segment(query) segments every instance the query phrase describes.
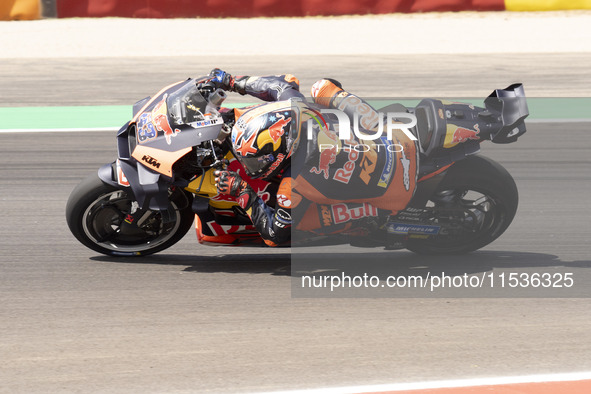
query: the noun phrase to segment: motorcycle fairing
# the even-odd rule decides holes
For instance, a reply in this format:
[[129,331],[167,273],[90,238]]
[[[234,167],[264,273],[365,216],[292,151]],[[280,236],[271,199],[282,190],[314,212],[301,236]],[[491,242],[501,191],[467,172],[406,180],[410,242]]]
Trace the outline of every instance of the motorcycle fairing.
[[223,121],[216,109],[210,106],[197,89],[195,80],[191,79],[179,82],[164,89],[145,104],[130,123],[135,125],[136,146],[146,146],[168,152],[175,152],[183,148],[195,146],[204,141],[216,139],[223,125]]
[[[514,84],[504,89],[498,89],[494,91],[484,100],[485,108],[475,107],[470,104],[458,103],[432,99],[423,99],[414,110],[417,120],[418,137],[420,142],[421,152],[428,157],[446,155],[445,151],[453,149],[462,145],[471,145],[475,147],[484,140],[490,140],[496,143],[504,143],[513,142],[526,131],[524,121],[529,114],[524,90],[522,84]],[[472,154],[477,153],[479,149],[471,148],[466,148]]]
[[170,178],[173,177],[172,167],[176,161],[186,154],[191,151],[191,147],[183,148],[177,151],[170,152],[161,150],[148,146],[137,146],[132,153],[132,157],[136,159],[141,164],[156,172],[163,174]]
[[[167,86],[151,98],[145,98],[134,105],[134,117],[117,132],[118,165],[99,170],[99,176],[106,182],[119,186],[119,172],[124,175],[140,207],[163,211],[167,209],[169,204],[168,197],[169,189],[174,179],[173,166],[178,160],[204,141],[215,140],[219,135],[224,122],[215,108],[209,106],[198,91],[195,80],[190,79]],[[140,126],[155,133],[148,138],[140,137]],[[186,187],[187,183],[177,186]],[[156,116],[160,119],[152,122]]]

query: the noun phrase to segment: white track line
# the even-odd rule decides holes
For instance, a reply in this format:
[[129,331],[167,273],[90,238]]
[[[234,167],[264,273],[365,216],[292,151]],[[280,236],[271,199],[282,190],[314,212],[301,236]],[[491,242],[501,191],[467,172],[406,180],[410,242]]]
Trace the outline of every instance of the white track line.
[[578,372],[574,373],[548,374],[517,376],[482,378],[425,382],[385,384],[377,385],[353,386],[339,387],[316,389],[310,389],[287,391],[283,391],[265,392],[265,394],[348,394],[363,393],[392,392],[410,390],[418,390],[448,388],[456,388],[478,386],[500,385],[509,384],[534,383],[591,380],[591,372]]

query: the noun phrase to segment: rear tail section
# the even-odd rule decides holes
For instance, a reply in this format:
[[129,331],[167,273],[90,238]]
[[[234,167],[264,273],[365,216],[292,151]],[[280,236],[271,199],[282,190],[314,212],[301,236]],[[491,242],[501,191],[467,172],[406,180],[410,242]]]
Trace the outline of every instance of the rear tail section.
[[490,128],[490,138],[492,142],[499,143],[510,143],[515,141],[526,132],[524,120],[529,114],[524,89],[522,84],[514,84],[504,89],[497,89],[486,98],[484,102],[487,110],[478,114],[480,118],[491,123],[486,125]]

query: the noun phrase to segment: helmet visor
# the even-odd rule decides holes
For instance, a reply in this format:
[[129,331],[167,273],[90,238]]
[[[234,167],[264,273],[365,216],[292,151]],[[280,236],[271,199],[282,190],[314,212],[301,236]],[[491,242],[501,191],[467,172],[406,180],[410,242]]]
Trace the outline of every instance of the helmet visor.
[[263,154],[260,156],[255,157],[251,156],[238,156],[239,160],[243,166],[250,177],[256,178],[264,174],[272,164],[276,160],[272,153],[267,154]]

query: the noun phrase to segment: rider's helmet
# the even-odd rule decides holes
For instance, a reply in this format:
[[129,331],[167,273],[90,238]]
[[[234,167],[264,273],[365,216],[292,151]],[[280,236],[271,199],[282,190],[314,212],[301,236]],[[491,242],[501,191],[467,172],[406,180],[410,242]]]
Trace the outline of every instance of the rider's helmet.
[[231,136],[234,155],[244,168],[247,174],[252,178],[258,178],[268,181],[282,171],[290,163],[290,158],[297,147],[299,140],[299,126],[298,111],[291,99],[257,106],[249,109],[240,116],[234,125]]

